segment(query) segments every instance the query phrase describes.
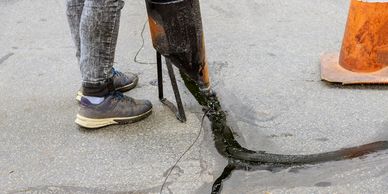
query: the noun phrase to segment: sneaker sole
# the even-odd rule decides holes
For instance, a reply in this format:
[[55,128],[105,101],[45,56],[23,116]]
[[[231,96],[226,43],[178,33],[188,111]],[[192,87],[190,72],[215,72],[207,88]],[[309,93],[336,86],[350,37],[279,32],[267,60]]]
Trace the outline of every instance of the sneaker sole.
[[140,115],[131,117],[123,117],[111,118],[99,119],[95,119],[84,117],[78,114],[77,115],[77,119],[76,117],[75,123],[84,128],[91,129],[96,129],[112,125],[119,125],[133,123],[137,122],[148,117],[152,113],[152,109]]
[[[129,91],[133,89],[137,86],[138,82],[138,79],[134,79],[136,80],[130,84],[116,89],[116,91],[123,92],[123,93]],[[79,102],[80,102],[82,97],[84,96],[82,92],[80,91],[77,92],[76,100]]]

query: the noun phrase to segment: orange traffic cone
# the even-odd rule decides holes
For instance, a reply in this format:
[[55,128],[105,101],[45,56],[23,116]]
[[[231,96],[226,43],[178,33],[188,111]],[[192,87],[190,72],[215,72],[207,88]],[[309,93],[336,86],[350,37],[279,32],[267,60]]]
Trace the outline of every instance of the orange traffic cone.
[[324,81],[346,84],[388,84],[388,69],[386,68],[388,65],[388,2],[369,2],[358,0],[351,0],[350,10],[342,46],[340,54],[336,53],[330,53],[324,54],[321,58],[321,77]]

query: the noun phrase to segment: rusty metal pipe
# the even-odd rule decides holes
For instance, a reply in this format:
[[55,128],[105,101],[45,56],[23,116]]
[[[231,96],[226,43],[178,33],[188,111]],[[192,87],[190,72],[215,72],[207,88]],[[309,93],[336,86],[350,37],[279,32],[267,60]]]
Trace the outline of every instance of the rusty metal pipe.
[[204,38],[199,1],[197,0],[146,0],[146,5],[148,14],[149,22],[153,45],[156,50],[171,61],[174,65],[180,69],[199,85],[202,90],[208,90],[210,87],[210,82],[208,70],[208,63],[206,57]]

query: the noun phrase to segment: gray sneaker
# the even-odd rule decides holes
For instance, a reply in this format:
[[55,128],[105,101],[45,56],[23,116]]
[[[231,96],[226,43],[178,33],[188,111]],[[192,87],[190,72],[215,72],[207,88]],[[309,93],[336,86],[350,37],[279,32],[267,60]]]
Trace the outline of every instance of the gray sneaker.
[[151,114],[152,110],[152,105],[150,101],[146,100],[136,100],[124,95],[120,92],[116,91],[107,96],[105,100],[99,105],[95,105],[91,103],[85,98],[81,96],[80,106],[81,106],[76,118],[75,122],[82,127],[90,129],[95,129],[111,125],[120,124],[124,124],[136,122],[141,120],[147,117]]
[[[128,73],[127,75],[121,72],[116,70],[113,67],[113,83],[115,90],[116,91],[123,92],[123,93],[135,88],[138,83],[138,76],[132,73]],[[82,97],[84,96],[81,88],[78,92],[76,98],[77,101],[80,102]]]

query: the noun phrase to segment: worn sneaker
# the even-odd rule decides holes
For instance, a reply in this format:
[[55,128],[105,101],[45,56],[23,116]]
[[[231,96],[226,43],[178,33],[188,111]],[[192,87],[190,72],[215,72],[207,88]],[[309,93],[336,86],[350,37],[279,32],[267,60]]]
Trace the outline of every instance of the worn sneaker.
[[[132,73],[128,73],[127,75],[121,72],[114,69],[113,70],[113,83],[115,90],[116,91],[123,92],[123,93],[135,88],[138,83],[138,76]],[[82,97],[84,96],[81,88],[77,93],[76,100],[80,102]]]
[[151,114],[152,110],[152,105],[150,101],[146,100],[136,100],[124,95],[120,92],[116,91],[107,96],[101,104],[95,105],[89,102],[85,97],[81,97],[80,106],[81,106],[76,118],[75,122],[82,127],[90,129],[94,129],[117,124],[124,124],[136,122],[141,120],[147,117]]

